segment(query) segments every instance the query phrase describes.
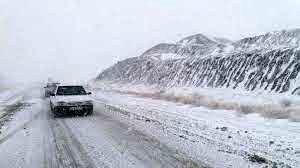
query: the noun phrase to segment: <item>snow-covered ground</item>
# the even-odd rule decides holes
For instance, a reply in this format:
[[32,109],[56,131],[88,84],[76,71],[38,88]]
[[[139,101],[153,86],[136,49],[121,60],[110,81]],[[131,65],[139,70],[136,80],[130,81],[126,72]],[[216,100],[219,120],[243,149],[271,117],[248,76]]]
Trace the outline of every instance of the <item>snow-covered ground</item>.
[[6,118],[0,118],[0,168],[39,168],[43,167],[56,168],[97,168],[140,168],[145,167],[150,168],[197,167],[201,166],[188,159],[183,155],[170,148],[159,141],[131,127],[104,113],[101,103],[96,103],[95,108],[94,115],[85,117],[77,117],[53,118],[49,108],[49,103],[47,99],[42,98],[40,88],[32,88],[23,92],[23,97],[22,101],[6,106],[5,111],[10,111]]
[[[95,90],[95,96],[97,100],[103,104],[103,111],[115,118],[120,120],[145,133],[158,139],[162,142],[175,149],[186,154],[193,160],[199,163],[204,163],[212,167],[263,167],[267,165],[270,167],[299,167],[300,163],[300,123],[293,120],[289,116],[284,116],[282,111],[269,115],[265,115],[265,110],[257,107],[283,108],[297,108],[299,102],[297,97],[289,97],[286,95],[273,95],[265,93],[260,93],[234,92],[223,90],[199,89],[197,92],[192,89],[177,89],[157,92],[156,88],[148,88],[144,86],[128,87],[130,86],[118,87],[106,85]],[[201,94],[209,103],[213,100],[217,102],[221,102],[217,107],[213,107],[208,104],[201,105],[201,102],[197,104],[193,101],[182,102],[178,97],[186,97],[197,98],[197,94]],[[234,107],[244,105],[250,110],[257,109],[263,111],[240,111]],[[230,102],[237,103],[235,106],[229,106]],[[158,92],[162,95],[154,97]],[[170,101],[162,100],[168,97]],[[165,93],[169,96],[162,97]],[[277,117],[273,115],[282,116]]]
[[22,87],[14,87],[12,88],[7,88],[0,91],[0,118],[1,118],[8,113],[7,112],[5,109],[5,108],[15,104],[19,102],[23,99],[23,92],[21,92],[25,89]]
[[184,87],[160,88],[155,86],[135,85],[120,83],[115,83],[99,81],[90,84],[91,87],[99,89],[134,95],[165,100],[198,106],[204,106],[213,109],[220,109],[233,110],[245,114],[256,113],[266,118],[281,119],[288,119],[295,122],[300,121],[300,96],[287,93],[269,93],[263,90],[259,91],[248,91],[236,89],[222,88],[200,88]]
[[[179,167],[208,167],[225,168],[230,167],[234,168],[249,167],[289,167],[298,168],[300,164],[300,123],[285,119],[264,118],[260,113],[242,113],[233,109],[214,108],[202,106],[188,102],[183,103],[177,99],[163,100],[165,97],[152,97],[151,89],[147,89],[148,94],[137,94],[131,91],[127,93],[115,90],[94,88],[93,98],[95,102],[95,112],[93,116],[82,117],[53,118],[49,109],[48,100],[43,98],[40,88],[28,88],[16,94],[11,94],[12,98],[22,96],[18,101],[8,104],[1,104],[2,110],[6,115],[0,118],[0,167],[10,168],[21,167],[110,167]],[[208,92],[204,95],[217,98],[221,89],[214,92]],[[248,94],[241,93],[241,97],[248,97],[255,106],[258,102]],[[269,97],[271,103],[280,105],[281,101],[277,101],[276,95]],[[241,100],[237,97],[231,100],[243,103],[246,99]],[[4,95],[3,102],[14,99]],[[288,106],[290,107],[297,103],[296,98]],[[175,90],[181,93],[186,93],[190,90],[185,89],[185,91]],[[166,90],[161,94],[167,94]],[[140,85],[139,89],[145,87]],[[260,99],[265,100],[262,95]]]

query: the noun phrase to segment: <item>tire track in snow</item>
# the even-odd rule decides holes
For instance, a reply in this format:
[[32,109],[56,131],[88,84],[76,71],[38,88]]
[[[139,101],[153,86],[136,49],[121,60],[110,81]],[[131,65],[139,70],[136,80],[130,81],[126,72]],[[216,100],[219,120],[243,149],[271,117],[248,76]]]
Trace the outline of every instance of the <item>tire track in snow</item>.
[[54,138],[56,147],[56,156],[59,166],[59,167],[68,168],[72,167],[73,168],[94,168],[96,167],[87,155],[84,149],[80,143],[71,132],[64,122],[63,119],[50,119],[49,121]]

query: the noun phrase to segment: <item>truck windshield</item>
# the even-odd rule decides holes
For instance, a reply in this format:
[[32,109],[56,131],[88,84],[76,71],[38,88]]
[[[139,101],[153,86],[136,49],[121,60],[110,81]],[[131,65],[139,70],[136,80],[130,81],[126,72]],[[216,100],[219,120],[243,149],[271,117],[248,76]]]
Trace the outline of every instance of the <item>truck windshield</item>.
[[57,94],[55,95],[85,95],[87,94],[85,90],[82,86],[59,86],[57,90]]

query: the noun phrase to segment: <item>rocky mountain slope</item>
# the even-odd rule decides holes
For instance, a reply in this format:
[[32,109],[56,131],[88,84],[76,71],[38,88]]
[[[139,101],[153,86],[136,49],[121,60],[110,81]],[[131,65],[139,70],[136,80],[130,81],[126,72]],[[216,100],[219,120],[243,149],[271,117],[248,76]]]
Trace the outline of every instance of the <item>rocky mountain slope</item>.
[[163,87],[185,86],[202,87],[216,87],[237,88],[249,90],[264,90],[274,92],[278,92],[297,93],[300,86],[300,80],[299,76],[300,66],[300,29],[272,32],[262,35],[246,38],[233,42],[229,40],[221,38],[210,37],[200,34],[187,37],[174,44],[159,44],[148,50],[140,56],[131,58],[121,61],[99,74],[97,78],[99,80],[155,85]]

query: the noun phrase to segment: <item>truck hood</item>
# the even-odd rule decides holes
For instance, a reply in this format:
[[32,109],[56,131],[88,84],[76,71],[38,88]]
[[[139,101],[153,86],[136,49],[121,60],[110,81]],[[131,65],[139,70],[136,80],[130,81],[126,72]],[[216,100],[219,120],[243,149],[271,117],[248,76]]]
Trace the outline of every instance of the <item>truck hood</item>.
[[56,96],[52,98],[51,98],[53,102],[57,103],[58,102],[63,102],[67,103],[80,102],[92,101],[92,98],[88,95],[77,95],[75,96]]

